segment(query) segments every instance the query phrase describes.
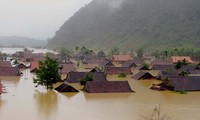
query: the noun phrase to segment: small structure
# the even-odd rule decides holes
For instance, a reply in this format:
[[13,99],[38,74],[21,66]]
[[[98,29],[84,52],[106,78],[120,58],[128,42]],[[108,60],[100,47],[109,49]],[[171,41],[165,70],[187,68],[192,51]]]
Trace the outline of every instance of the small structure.
[[128,61],[132,59],[130,55],[113,55],[111,59],[112,59],[112,62],[123,64],[121,63]]
[[91,75],[93,79],[93,81],[107,81],[106,77],[103,72],[69,72],[69,75],[68,73],[67,77],[65,81],[71,83],[79,83],[81,79],[85,77],[87,74],[91,74]]
[[131,68],[127,67],[106,67],[105,73],[109,75],[118,75],[122,73],[125,73],[127,75],[132,75]]
[[144,72],[140,71],[139,73],[135,74],[132,78],[139,80],[152,79],[156,78],[148,72]]
[[120,93],[129,92],[133,92],[128,82],[129,81],[103,81],[99,82],[95,81],[97,82],[93,81],[87,81],[86,84],[83,89],[85,92],[92,93]]
[[92,64],[97,65],[101,63],[105,60],[105,57],[99,57],[91,56],[87,56],[89,57],[85,57],[82,61],[83,64]]
[[80,92],[71,86],[65,83],[64,83],[62,84],[56,88],[55,89],[56,91],[61,92]]
[[186,62],[191,64],[192,63],[193,63],[192,59],[188,56],[173,56],[168,59],[173,63],[178,63],[176,62],[186,60]]
[[0,67],[0,76],[20,76],[22,74],[19,70],[18,67]]

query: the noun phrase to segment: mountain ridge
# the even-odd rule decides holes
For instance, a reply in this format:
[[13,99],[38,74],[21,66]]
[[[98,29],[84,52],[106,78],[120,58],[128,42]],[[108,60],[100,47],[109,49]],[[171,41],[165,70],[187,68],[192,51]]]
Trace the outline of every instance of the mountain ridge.
[[200,5],[200,1],[196,0],[175,0],[177,1],[171,0],[120,0],[121,2],[115,4],[114,0],[94,0],[89,4],[82,8],[76,13],[67,21],[63,25],[56,33],[56,34],[52,39],[48,41],[48,47],[55,48],[64,47],[73,48],[77,46],[85,46],[94,49],[101,49],[105,50],[110,49],[114,47],[118,47],[121,49],[135,49],[141,47],[151,50],[157,48],[163,48],[183,46],[191,46],[196,47],[200,46]]
[[39,40],[31,38],[18,36],[0,36],[0,45],[2,46],[6,46],[10,47],[15,46],[22,46],[35,47],[42,46],[40,47],[45,46],[47,45],[47,41],[45,40]]

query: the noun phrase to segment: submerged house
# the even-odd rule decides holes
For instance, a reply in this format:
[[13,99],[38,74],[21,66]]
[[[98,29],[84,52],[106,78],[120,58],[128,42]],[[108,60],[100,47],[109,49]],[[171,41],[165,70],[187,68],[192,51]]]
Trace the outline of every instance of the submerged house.
[[106,67],[114,67],[114,63],[113,65],[112,62],[108,60],[106,60],[102,62],[98,65],[101,70],[104,71]]
[[125,73],[127,75],[132,75],[131,68],[129,67],[106,67],[105,72],[105,74],[110,75],[118,75],[122,73]]
[[161,65],[156,64],[152,66],[152,70],[166,71],[169,70],[167,71],[171,71],[175,70],[175,65],[165,64],[161,64],[163,65],[159,64]]
[[0,67],[12,67],[11,62],[10,61],[6,61],[0,60]]
[[129,55],[113,55],[111,59],[113,63],[117,63],[121,64],[130,60],[132,60],[131,56]]
[[107,81],[106,77],[103,72],[69,72],[67,76],[65,81],[71,83],[79,83],[82,78],[83,78],[88,74],[90,74],[92,77],[94,82],[95,81]]
[[134,60],[130,60],[125,62],[120,66],[124,67],[128,67],[133,68],[137,67],[137,65]]
[[137,80],[141,80],[150,79],[154,79],[155,77],[148,72],[144,72],[140,71],[139,73],[135,74],[132,78],[136,79]]
[[99,82],[95,81],[87,81],[86,84],[83,89],[85,92],[92,93],[120,93],[129,92],[133,92],[133,91],[130,86],[128,82],[129,81],[103,81]]
[[150,70],[147,66],[143,65],[144,66],[138,66],[134,69],[139,70]]
[[173,56],[169,58],[169,61],[173,63],[178,63],[176,62],[181,61],[185,60],[186,62],[191,64],[192,62],[193,64],[193,60],[188,56]]
[[176,77],[171,77],[163,81],[161,84],[155,86],[159,86],[162,90],[166,90],[181,91],[200,91],[200,76],[174,76]]
[[18,67],[0,67],[0,76],[20,76],[22,74],[19,70]]
[[38,61],[34,61],[30,63],[30,72],[35,72],[37,68],[38,70],[39,67],[39,62]]
[[176,70],[172,71],[160,71],[157,76],[158,79],[163,80],[168,79],[166,78],[172,77],[179,76],[179,75],[178,71],[174,71]]
[[19,63],[21,64],[17,64],[16,67],[18,67],[20,69],[27,69],[29,67],[27,66],[23,63]]
[[80,92],[71,86],[65,83],[64,83],[62,84],[56,88],[55,89],[56,91],[61,92]]
[[61,71],[60,69],[60,74],[68,74],[70,72],[76,72],[75,64],[73,63],[69,63],[71,64],[59,64],[63,67]]

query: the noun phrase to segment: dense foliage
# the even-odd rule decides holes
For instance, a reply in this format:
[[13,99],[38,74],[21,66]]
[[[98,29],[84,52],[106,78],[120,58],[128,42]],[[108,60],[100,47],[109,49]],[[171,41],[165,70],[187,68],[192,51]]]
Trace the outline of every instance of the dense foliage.
[[37,78],[34,78],[34,83],[37,84],[36,87],[40,85],[48,87],[46,88],[49,89],[53,89],[53,84],[56,84],[61,78],[59,72],[60,67],[56,60],[49,58],[51,57],[46,56],[46,59],[44,61],[40,61],[39,64],[39,69],[36,70],[36,72]]
[[85,85],[87,81],[93,81],[93,78],[91,74],[89,73],[87,74],[86,74],[84,78],[80,79],[80,83],[81,85]]
[[117,0],[95,0],[84,7],[66,22],[64,24],[56,33],[56,35],[49,41],[48,46],[50,48],[58,48],[63,47],[74,48],[77,46],[83,46],[91,48],[95,50],[107,50],[107,51],[116,46],[122,50],[126,49],[127,50],[136,49],[141,47],[149,50],[153,50],[163,48],[173,48],[179,46],[183,46],[188,45],[194,47],[200,47],[200,14],[200,1],[198,0],[119,0],[122,2],[114,2]]

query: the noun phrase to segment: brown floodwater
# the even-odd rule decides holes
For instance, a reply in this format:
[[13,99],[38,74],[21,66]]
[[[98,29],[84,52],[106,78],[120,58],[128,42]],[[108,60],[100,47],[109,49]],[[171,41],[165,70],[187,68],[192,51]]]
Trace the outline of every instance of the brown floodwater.
[[[48,91],[42,86],[35,88],[33,83],[33,79],[34,75],[27,70],[23,70],[24,75],[20,77],[1,77],[2,83],[6,87],[5,94],[0,95],[0,120],[66,120],[142,120],[142,115],[146,115],[151,113],[152,109],[156,106],[161,105],[161,112],[170,116],[175,120],[200,120],[200,92],[190,92],[185,95],[168,91],[163,92],[150,90],[149,87],[154,83],[159,83],[159,81],[138,81],[131,79],[128,80],[131,86],[135,93],[94,94],[85,93],[80,90],[82,87],[78,84],[70,84],[81,91],[78,93],[59,93],[55,91]],[[109,79],[114,81],[114,79],[119,80],[119,78],[114,78],[110,76]],[[61,84],[62,83],[57,83],[55,87]]]

